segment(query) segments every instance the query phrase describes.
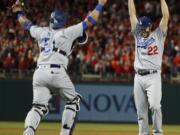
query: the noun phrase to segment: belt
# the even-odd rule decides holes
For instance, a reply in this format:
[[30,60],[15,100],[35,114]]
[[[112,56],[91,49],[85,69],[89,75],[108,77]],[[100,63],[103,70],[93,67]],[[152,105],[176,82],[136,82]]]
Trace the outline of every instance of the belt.
[[51,64],[47,65],[39,65],[38,64],[37,69],[48,68],[61,68],[61,65],[57,64]]
[[67,56],[67,53],[65,51],[61,50],[60,50],[57,48],[53,48],[53,51],[57,52],[65,56]]
[[67,53],[65,51],[61,50],[58,51],[58,52],[63,55],[66,56],[67,56]]
[[[58,48],[53,48],[53,51],[56,52],[57,52],[65,56],[67,56],[67,53],[66,52],[62,50],[58,50]],[[41,52],[45,50],[45,48],[43,46],[41,49]]]
[[154,74],[158,72],[157,70],[150,70],[144,69],[140,69],[139,71],[138,69],[136,73],[142,76],[149,75],[150,74]]

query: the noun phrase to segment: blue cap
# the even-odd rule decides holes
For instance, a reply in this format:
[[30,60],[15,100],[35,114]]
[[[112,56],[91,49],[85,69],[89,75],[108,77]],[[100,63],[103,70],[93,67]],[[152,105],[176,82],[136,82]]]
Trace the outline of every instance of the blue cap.
[[63,28],[66,22],[66,17],[64,12],[59,10],[56,10],[52,12],[50,18],[50,26],[51,28],[56,29]]
[[138,21],[138,25],[140,28],[144,28],[149,27],[152,23],[151,19],[149,17],[145,16],[141,17],[140,17]]

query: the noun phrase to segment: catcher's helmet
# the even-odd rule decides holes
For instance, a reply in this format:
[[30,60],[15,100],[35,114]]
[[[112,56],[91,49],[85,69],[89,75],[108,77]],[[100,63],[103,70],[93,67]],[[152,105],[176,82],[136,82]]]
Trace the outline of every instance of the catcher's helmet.
[[58,29],[64,27],[64,26],[66,22],[66,17],[64,12],[59,10],[56,10],[52,12],[50,18],[50,27],[53,29]]
[[144,17],[140,17],[138,21],[138,27],[141,29],[147,28],[147,27],[151,26],[152,22],[150,18],[146,16],[142,16]]

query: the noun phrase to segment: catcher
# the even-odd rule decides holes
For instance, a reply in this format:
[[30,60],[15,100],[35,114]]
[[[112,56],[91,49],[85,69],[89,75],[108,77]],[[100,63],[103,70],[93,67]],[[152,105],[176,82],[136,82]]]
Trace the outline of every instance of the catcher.
[[68,63],[68,57],[73,50],[73,43],[78,37],[78,41],[82,44],[86,43],[87,39],[87,34],[84,33],[89,27],[96,24],[105,4],[106,4],[107,0],[98,0],[98,3],[96,7],[83,21],[78,24],[71,26],[67,28],[64,27],[66,22],[66,17],[63,11],[56,10],[51,13],[48,27],[40,27],[34,24],[27,18],[20,2],[18,0],[12,7],[13,13],[15,13],[18,21],[22,26],[29,31],[31,36],[37,40],[39,46],[40,52],[38,60],[36,69],[33,76],[33,102],[32,109],[28,113],[25,120],[25,129],[23,135],[34,135],[43,117],[48,114],[49,110],[48,105],[49,100],[52,98],[53,94],[59,94],[66,103],[62,117],[62,126],[61,130],[60,135],[71,135],[75,120],[76,115],[79,110],[80,112],[80,103],[81,97],[75,90],[75,88],[66,71]]

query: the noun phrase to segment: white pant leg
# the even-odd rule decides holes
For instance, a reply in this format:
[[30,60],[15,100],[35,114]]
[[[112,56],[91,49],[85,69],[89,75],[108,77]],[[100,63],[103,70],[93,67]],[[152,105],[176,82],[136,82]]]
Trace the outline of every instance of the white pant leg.
[[78,112],[80,108],[79,103],[80,99],[78,95],[79,95],[75,90],[75,88],[69,76],[64,68],[59,68],[61,69],[52,69],[53,73],[53,79],[52,84],[54,85],[55,89],[59,91],[61,97],[66,103],[63,113],[62,118],[62,125],[60,135],[71,135],[75,126],[75,124],[77,113]]
[[164,134],[162,132],[162,116],[161,105],[162,93],[162,89],[161,74],[159,73],[155,74],[153,74],[149,75],[147,81],[147,85],[146,83],[147,87],[146,89],[147,91],[148,100],[150,108],[150,109],[152,112],[153,129],[153,134],[156,135],[160,135]]
[[144,89],[143,88],[143,84],[144,86],[143,82],[142,77],[138,75],[135,75],[134,84],[134,95],[135,103],[137,111],[138,118],[139,130],[139,135],[148,135],[149,133],[149,129],[148,112],[148,102],[146,93]]
[[48,105],[49,100],[53,97],[52,96],[49,88],[47,87],[49,86],[48,83],[50,82],[51,78],[50,70],[48,69],[39,69],[35,71],[33,78],[33,103],[38,104],[44,105]]
[[33,104],[32,108],[28,113],[25,120],[25,129],[23,135],[35,135],[35,133],[40,123],[42,118],[47,114],[48,114],[49,109],[48,108],[48,102],[52,96],[51,96],[49,88],[47,87],[48,85],[48,83],[51,78],[49,72],[47,72],[48,68],[47,70],[36,70],[33,77]]
[[55,74],[53,76],[53,80],[52,82],[56,89],[57,90],[60,92],[60,95],[63,100],[67,102],[69,102],[73,100],[73,99],[77,97],[78,94],[75,89],[74,85],[71,80],[69,76],[66,72],[66,71],[63,67],[59,69],[52,69]]

